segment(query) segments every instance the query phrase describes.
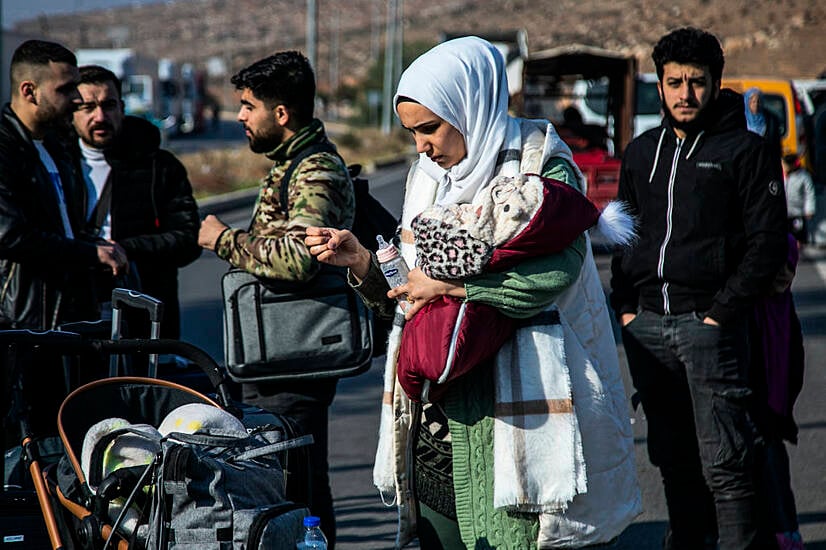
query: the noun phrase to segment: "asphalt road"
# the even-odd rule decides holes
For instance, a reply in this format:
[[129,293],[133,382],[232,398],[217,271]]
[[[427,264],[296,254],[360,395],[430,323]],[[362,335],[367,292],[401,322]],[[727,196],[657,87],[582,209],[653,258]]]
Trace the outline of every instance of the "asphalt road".
[[[382,389],[382,358],[374,360],[370,371],[357,377],[341,380],[337,397],[331,410],[330,447],[331,476],[337,514],[339,550],[392,549],[396,522],[394,509],[383,504],[372,485],[372,473]],[[826,253],[820,249],[805,253],[792,288],[804,331],[807,365],[803,392],[797,402],[796,415],[800,428],[800,440],[798,446],[789,446],[792,469],[792,479],[803,537],[809,550],[826,550],[826,408],[821,397],[826,389],[826,371],[823,359],[826,354]],[[206,251],[199,260],[180,272],[183,326],[182,338],[204,348],[217,359],[222,360],[220,277],[227,265]],[[629,405],[629,419],[633,423],[639,479],[643,497],[644,511],[620,537],[613,548],[624,550],[652,550],[660,548],[667,517],[658,473],[649,464],[645,453],[646,420],[640,411],[633,412]],[[368,175],[374,195],[398,215],[405,167],[397,166]],[[248,220],[251,210],[247,207],[220,214],[228,224],[243,226]],[[608,256],[598,255],[597,260],[603,280],[607,282]],[[621,344],[618,348],[624,373],[627,372]],[[631,392],[626,375],[626,388]]]

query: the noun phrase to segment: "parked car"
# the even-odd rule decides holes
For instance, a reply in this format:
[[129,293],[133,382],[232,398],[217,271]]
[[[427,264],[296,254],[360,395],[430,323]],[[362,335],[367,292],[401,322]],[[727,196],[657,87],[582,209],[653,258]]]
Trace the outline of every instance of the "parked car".
[[804,112],[808,140],[809,166],[816,184],[816,211],[814,219],[810,223],[812,242],[820,246],[826,245],[826,79],[792,80]]
[[806,135],[808,140],[807,147],[809,154],[809,168],[819,183],[826,185],[826,79],[799,79],[792,82],[801,104],[805,118]]
[[805,114],[809,116],[813,115],[817,108],[826,104],[826,79],[793,79],[792,84],[798,96]]

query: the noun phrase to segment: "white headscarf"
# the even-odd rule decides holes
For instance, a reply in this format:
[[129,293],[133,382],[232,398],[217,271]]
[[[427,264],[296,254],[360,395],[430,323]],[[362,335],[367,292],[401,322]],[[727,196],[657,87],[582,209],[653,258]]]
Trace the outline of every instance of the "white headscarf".
[[504,60],[501,53],[490,43],[478,37],[465,37],[443,42],[417,58],[402,75],[394,101],[394,107],[400,97],[406,97],[416,101],[456,128],[465,139],[467,156],[457,164],[446,171],[424,155],[420,154],[419,165],[424,171],[440,182],[436,203],[441,205],[471,202],[478,191],[487,185],[493,177],[500,152],[509,149],[519,149],[521,137],[518,121],[508,115],[508,87]]

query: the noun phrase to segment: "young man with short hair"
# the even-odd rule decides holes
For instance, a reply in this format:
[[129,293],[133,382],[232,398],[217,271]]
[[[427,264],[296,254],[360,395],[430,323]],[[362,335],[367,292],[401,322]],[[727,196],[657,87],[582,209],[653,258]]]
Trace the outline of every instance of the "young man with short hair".
[[[263,154],[274,162],[269,174],[263,179],[249,230],[229,228],[215,216],[209,215],[202,221],[199,243],[233,265],[261,277],[300,282],[307,282],[319,271],[319,264],[310,254],[303,241],[307,226],[351,228],[355,213],[355,201],[352,184],[346,167],[338,154],[325,152],[313,153],[301,160],[288,183],[288,215],[283,214],[279,196],[281,180],[296,156],[309,146],[328,141],[323,124],[313,116],[315,97],[315,79],[307,58],[297,51],[284,51],[254,63],[232,77],[232,82],[241,93],[238,121],[242,123],[252,151]],[[313,513],[321,517],[321,526],[332,550],[335,542],[335,520],[328,474],[328,409],[335,395],[337,380],[333,378],[308,381],[244,384],[244,401],[292,417],[302,430],[313,435],[314,443],[310,448],[312,489],[308,504]]]
[[652,51],[665,118],[662,125],[637,137],[624,152],[618,196],[627,203],[640,222],[636,245],[616,253],[612,261],[611,302],[620,321],[630,371],[647,418],[649,458],[662,474],[671,530],[669,548],[701,549],[714,542],[715,522],[722,550],[758,548],[763,542],[758,531],[758,504],[752,477],[752,428],[748,413],[748,322],[755,299],[767,292],[786,259],[787,247],[784,192],[780,167],[765,140],[747,131],[742,96],[720,88],[724,57],[717,37],[695,28],[682,28],[663,36]]
[[52,42],[30,40],[20,45],[14,52],[11,62],[11,102],[4,107],[0,121],[0,209],[3,213],[0,230],[0,328],[51,329],[63,322],[96,319],[98,315],[91,293],[90,269],[104,266],[116,273],[126,268],[126,255],[120,247],[111,243],[96,243],[83,239],[79,233],[82,223],[82,205],[71,159],[60,138],[70,126],[72,113],[81,99],[77,90],[79,76],[75,55],[63,46]]
[[[23,42],[14,52],[11,61],[11,101],[4,106],[0,118],[0,277],[0,329],[54,329],[67,322],[99,319],[100,314],[93,293],[91,271],[103,267],[117,273],[126,269],[126,256],[122,248],[112,243],[96,243],[84,238],[81,189],[75,175],[74,164],[63,140],[70,126],[72,113],[80,98],[77,90],[78,70],[75,55],[60,44],[38,40]],[[65,394],[64,385],[58,381],[63,373],[60,358],[42,354],[35,360],[24,362],[23,385],[28,403],[33,405],[30,419],[34,433],[52,433],[58,408]],[[7,369],[4,350],[0,355],[0,369]],[[17,438],[12,427],[6,434],[7,441]],[[0,413],[5,414],[6,404],[0,397]],[[43,385],[44,377],[51,381]]]

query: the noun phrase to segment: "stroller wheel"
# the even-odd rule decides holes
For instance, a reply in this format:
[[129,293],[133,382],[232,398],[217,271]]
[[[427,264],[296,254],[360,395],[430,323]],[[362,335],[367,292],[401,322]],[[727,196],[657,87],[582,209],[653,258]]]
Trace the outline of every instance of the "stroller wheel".
[[101,528],[100,523],[94,515],[87,515],[82,521],[78,531],[78,539],[83,548],[99,548],[103,541],[101,534]]

